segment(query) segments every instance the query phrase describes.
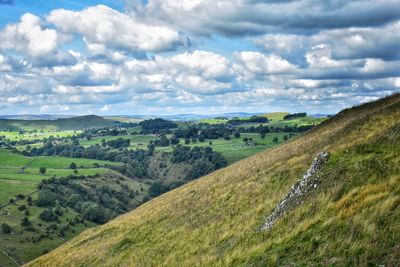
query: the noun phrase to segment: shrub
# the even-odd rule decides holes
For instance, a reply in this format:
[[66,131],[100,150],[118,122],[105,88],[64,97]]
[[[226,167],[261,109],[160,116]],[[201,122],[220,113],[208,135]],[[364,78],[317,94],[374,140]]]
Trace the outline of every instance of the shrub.
[[44,210],[44,211],[40,213],[39,218],[44,221],[48,222],[52,221],[56,221],[58,216],[50,209],[46,210]]
[[2,233],[6,234],[10,234],[12,232],[12,228],[6,223],[2,223],[1,227],[2,231]]
[[36,201],[36,205],[40,207],[47,207],[54,206],[56,202],[57,198],[57,195],[49,190],[41,190],[38,195],[38,197]]

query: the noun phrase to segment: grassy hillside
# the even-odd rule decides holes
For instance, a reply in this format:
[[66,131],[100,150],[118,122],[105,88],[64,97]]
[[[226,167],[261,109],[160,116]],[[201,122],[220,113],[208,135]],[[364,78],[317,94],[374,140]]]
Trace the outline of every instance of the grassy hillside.
[[[223,266],[316,266],[327,265],[350,266],[396,266],[400,261],[400,151],[400,95],[395,95],[382,100],[346,110],[319,125],[312,131],[283,145],[258,154],[229,166],[163,195],[102,226],[87,230],[66,244],[28,264],[30,266]],[[327,151],[332,155],[317,176],[319,183],[317,187],[309,191],[303,203],[289,211],[268,231],[257,231],[295,182],[306,172],[316,154],[321,151]]]
[[75,130],[88,128],[92,128],[109,127],[113,125],[113,121],[105,119],[101,117],[93,115],[88,115],[86,116],[80,116],[76,117],[59,119],[55,120],[18,120],[0,119],[0,129],[23,130],[39,130],[52,131],[59,130],[57,131],[70,130]]
[[283,120],[284,116],[289,115],[287,114],[291,114],[287,112],[272,112],[270,113],[269,113],[261,115],[261,116],[266,117],[272,122],[274,121],[278,121]]

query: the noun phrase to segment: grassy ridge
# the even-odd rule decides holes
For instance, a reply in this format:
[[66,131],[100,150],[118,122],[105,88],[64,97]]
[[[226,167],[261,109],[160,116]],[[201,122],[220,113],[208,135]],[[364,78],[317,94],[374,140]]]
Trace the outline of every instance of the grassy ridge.
[[93,115],[86,115],[88,116],[83,116],[53,120],[18,120],[0,119],[0,129],[25,130],[39,130],[52,131],[59,130],[57,131],[68,130],[75,130],[89,128],[94,128],[109,127],[113,125],[113,123],[111,120],[107,120],[101,117]]
[[[105,225],[86,231],[66,244],[29,264],[29,266],[238,266],[275,266],[290,265],[309,266],[324,265],[357,266],[396,265],[400,260],[398,247],[400,238],[400,163],[400,95],[395,95],[382,100],[344,111],[307,134],[288,143],[248,158],[163,195],[116,219]],[[320,174],[322,184],[310,192],[305,202],[281,218],[269,232],[256,232],[258,228],[297,179],[302,176],[318,151],[330,151],[331,158]]]

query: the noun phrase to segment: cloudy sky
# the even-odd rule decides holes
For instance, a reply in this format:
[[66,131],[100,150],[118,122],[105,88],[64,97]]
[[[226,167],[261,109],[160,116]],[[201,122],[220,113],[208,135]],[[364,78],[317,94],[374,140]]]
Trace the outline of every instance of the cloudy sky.
[[0,114],[20,114],[35,113],[58,114],[146,114],[215,113],[239,111],[249,112],[280,111],[319,113],[333,113],[350,106],[400,91],[400,0],[325,0],[149,0],[54,0],[50,1],[0,0]]

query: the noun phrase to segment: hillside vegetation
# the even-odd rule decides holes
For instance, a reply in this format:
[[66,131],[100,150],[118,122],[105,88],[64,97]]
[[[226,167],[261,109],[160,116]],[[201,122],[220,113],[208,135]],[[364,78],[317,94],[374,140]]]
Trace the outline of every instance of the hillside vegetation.
[[[350,266],[396,266],[400,261],[400,129],[400,95],[394,95],[387,98],[343,111],[336,116],[324,122],[308,133],[285,144],[233,164],[167,193],[104,225],[86,231],[57,249],[31,262],[28,266],[236,266],[316,266],[327,265]],[[298,179],[306,172],[314,158],[320,151],[328,151],[331,157],[318,173],[318,186],[307,193],[301,204],[288,211],[268,231],[258,231],[270,214]]]
[[54,120],[27,120],[5,119],[0,119],[0,129],[19,130],[43,130],[50,131],[74,130],[90,128],[106,127],[110,127],[114,124],[111,120],[107,120],[101,117],[93,115],[88,115],[86,116],[81,116],[69,118],[65,118]]

